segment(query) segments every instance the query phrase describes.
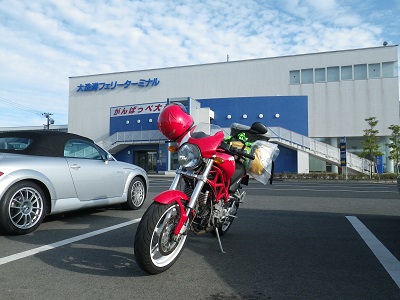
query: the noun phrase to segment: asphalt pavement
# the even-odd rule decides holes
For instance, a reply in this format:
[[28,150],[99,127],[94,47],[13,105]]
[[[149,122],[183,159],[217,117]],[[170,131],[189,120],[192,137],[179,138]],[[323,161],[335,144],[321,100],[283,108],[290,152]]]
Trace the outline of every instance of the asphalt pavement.
[[169,186],[170,178],[152,178],[149,196],[144,207],[138,211],[125,211],[118,207],[96,209],[48,217],[37,231],[25,236],[0,236],[0,299],[200,299],[213,300],[236,299],[400,299],[399,279],[400,275],[400,199],[395,184],[377,183],[317,182],[278,182],[265,186],[254,182],[246,188],[247,195],[229,232],[222,239],[225,254],[221,253],[216,238],[209,234],[201,236],[190,235],[187,245],[180,259],[168,271],[151,277],[139,269],[134,259],[133,244],[138,221],[154,196]]

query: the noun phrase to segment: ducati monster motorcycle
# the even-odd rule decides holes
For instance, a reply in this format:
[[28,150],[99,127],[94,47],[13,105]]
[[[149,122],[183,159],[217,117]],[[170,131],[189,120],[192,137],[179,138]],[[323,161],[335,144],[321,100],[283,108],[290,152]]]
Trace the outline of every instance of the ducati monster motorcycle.
[[[136,232],[134,244],[134,252],[136,261],[140,268],[150,274],[157,274],[166,270],[174,264],[183,251],[190,230],[197,235],[209,232],[217,237],[221,251],[224,252],[220,237],[227,233],[246,194],[242,189],[242,185],[247,185],[249,181],[248,166],[255,158],[254,154],[248,151],[250,145],[246,136],[251,136],[253,140],[266,140],[267,127],[257,121],[249,129],[240,131],[226,139],[223,131],[219,131],[212,135],[206,134],[206,130],[202,130],[200,123],[195,127],[192,117],[186,113],[185,107],[177,102],[166,106],[160,114],[157,122],[159,130],[171,141],[176,142],[177,146],[170,146],[169,151],[178,153],[179,167],[169,189],[157,195],[142,217]],[[244,145],[240,148],[237,147],[237,143]],[[236,141],[236,147],[232,146]]]

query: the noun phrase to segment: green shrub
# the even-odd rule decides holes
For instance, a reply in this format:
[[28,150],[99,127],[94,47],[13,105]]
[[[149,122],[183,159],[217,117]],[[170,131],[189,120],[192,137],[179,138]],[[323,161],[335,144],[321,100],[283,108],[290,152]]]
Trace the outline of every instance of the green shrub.
[[[344,174],[331,173],[325,172],[299,173],[289,173],[286,172],[282,173],[274,173],[274,179],[281,180],[346,180],[346,178]],[[395,182],[397,179],[397,175],[394,173],[386,173],[382,174],[373,174],[371,179],[369,174],[347,174],[347,180],[357,181],[366,181],[368,180],[390,182]]]

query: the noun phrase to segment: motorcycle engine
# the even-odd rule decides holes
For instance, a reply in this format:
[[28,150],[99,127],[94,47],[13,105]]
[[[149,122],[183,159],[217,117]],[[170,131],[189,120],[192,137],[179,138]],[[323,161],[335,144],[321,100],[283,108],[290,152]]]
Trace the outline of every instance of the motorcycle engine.
[[[206,233],[208,230],[208,224],[210,223],[211,209],[211,204],[210,206],[211,201],[209,198],[209,191],[205,191],[200,193],[197,201],[196,207],[194,211],[196,215],[191,223],[191,229],[194,233],[198,235]],[[190,198],[192,194],[195,183],[186,179],[183,187],[182,191]]]
[[[210,196],[209,191],[205,190],[199,194],[199,195],[195,210],[195,216],[191,224],[191,229],[194,233],[198,235],[214,231],[216,226],[222,224],[229,215],[229,209],[224,207],[224,201],[219,201],[215,203]],[[193,192],[193,187],[192,182],[185,182],[183,189],[184,193],[190,198]]]
[[228,210],[224,208],[223,203],[223,201],[220,201],[216,203],[215,202],[213,214],[214,220],[214,224],[221,223],[222,223],[221,220],[225,219],[229,214],[228,215]]

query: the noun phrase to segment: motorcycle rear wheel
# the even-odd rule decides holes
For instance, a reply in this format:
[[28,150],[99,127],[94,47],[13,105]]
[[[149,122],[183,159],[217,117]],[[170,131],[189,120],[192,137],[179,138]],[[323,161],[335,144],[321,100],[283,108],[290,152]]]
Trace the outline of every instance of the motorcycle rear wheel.
[[166,205],[154,202],[149,207],[144,214],[138,226],[137,231],[135,236],[134,249],[135,258],[137,263],[141,269],[150,274],[158,274],[170,268],[177,260],[183,251],[187,236],[185,232],[177,241],[173,239],[174,237],[173,231],[179,219],[180,215],[179,207],[177,203]]
[[218,226],[218,232],[220,236],[222,236],[226,234],[231,226],[234,220],[238,210],[239,206],[239,202],[233,201],[235,202],[230,203],[229,211],[229,215],[222,224]]

